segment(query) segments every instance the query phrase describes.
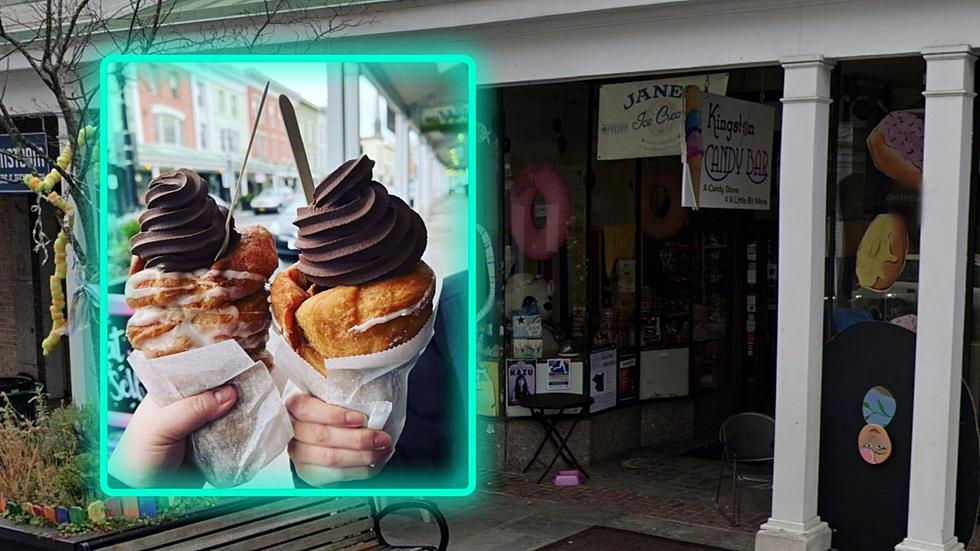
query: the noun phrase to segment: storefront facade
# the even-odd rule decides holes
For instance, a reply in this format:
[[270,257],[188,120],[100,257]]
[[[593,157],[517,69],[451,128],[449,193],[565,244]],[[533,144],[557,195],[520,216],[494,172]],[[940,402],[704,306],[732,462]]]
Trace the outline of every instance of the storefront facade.
[[[973,274],[976,149],[974,142],[975,51],[980,47],[980,5],[970,0],[915,1],[683,0],[599,0],[590,2],[473,0],[462,2],[379,2],[360,15],[371,22],[349,27],[323,51],[369,52],[471,52],[477,60],[481,123],[490,131],[480,138],[480,191],[488,191],[479,215],[496,258],[497,297],[480,332],[487,334],[485,358],[495,365],[498,388],[506,379],[507,350],[492,350],[510,317],[502,279],[517,274],[547,275],[558,295],[563,342],[553,344],[559,354],[566,346],[581,364],[580,379],[568,381],[584,391],[592,353],[616,340],[616,346],[642,356],[645,325],[642,264],[643,176],[661,170],[653,160],[599,162],[595,143],[599,87],[607,84],[691,76],[726,74],[733,83],[742,79],[741,98],[776,108],[771,209],[748,218],[701,213],[688,245],[701,249],[702,267],[688,272],[710,282],[712,232],[726,238],[728,274],[718,276],[728,303],[721,348],[728,351],[729,372],[704,375],[687,374],[688,397],[620,404],[588,419],[571,445],[599,453],[709,432],[730,411],[770,408],[776,420],[774,485],[771,518],[758,530],[758,550],[828,550],[834,528],[818,516],[822,405],[835,397],[823,394],[824,346],[835,331],[836,308],[875,310],[887,321],[915,313],[917,323],[907,524],[901,550],[961,550],[954,536],[961,377],[977,390],[973,352]],[[521,176],[515,167],[541,164],[557,157],[568,161],[560,176],[582,193],[570,195],[569,238],[551,268],[521,259],[504,247],[511,227],[507,180]],[[891,110],[924,111],[921,191],[848,196],[844,178],[857,174],[862,185],[873,180],[867,158],[853,158],[877,123]],[[898,274],[904,296],[857,296],[854,264],[862,235],[875,214],[891,208],[914,210],[905,265],[916,272],[911,279]],[[495,414],[483,420],[482,448],[490,464],[512,468],[524,462],[533,424],[506,417],[506,393]],[[632,288],[592,282],[607,268],[590,239],[593,231],[625,223],[634,226]],[[359,137],[349,130],[343,144],[326,144],[330,166],[338,163]],[[756,363],[748,361],[747,298],[756,295],[752,357],[767,356]],[[23,112],[30,112],[31,88],[12,79],[9,93],[22,96]],[[633,318],[618,322],[612,303],[632,300]],[[333,122],[357,109],[348,104],[331,106]],[[628,184],[588,189],[600,179]],[[611,322],[602,327],[604,308],[614,310]],[[748,279],[749,262],[755,262],[755,284]],[[746,390],[750,365],[756,389]],[[863,123],[847,125],[845,110]],[[344,79],[334,78],[327,86],[344,87]],[[875,64],[886,64],[890,71],[875,73]],[[684,364],[692,369],[692,346]],[[555,296],[544,283],[543,297]],[[576,307],[586,312],[576,323]]]
[[[641,6],[634,2],[605,1],[580,4],[541,2],[504,9],[492,2],[466,2],[446,11],[444,3],[416,4],[388,10],[380,25],[352,34],[395,33],[380,38],[358,37],[361,49],[380,50],[396,42],[414,41],[420,49],[451,46],[478,53],[480,85],[498,90],[505,117],[499,156],[513,152],[516,143],[507,127],[508,111],[520,110],[521,97],[548,92],[544,85],[581,86],[579,111],[586,112],[595,104],[588,91],[604,82],[718,73],[762,66],[781,77],[774,172],[774,205],[778,286],[774,327],[776,451],[772,513],[757,536],[757,549],[829,549],[833,528],[818,516],[821,406],[833,397],[822,396],[824,349],[841,305],[878,312],[886,322],[913,313],[917,316],[915,378],[907,525],[899,549],[961,549],[953,533],[956,499],[957,432],[962,376],[972,379],[966,339],[971,339],[971,187],[973,160],[974,49],[980,42],[980,34],[970,22],[980,20],[980,7],[968,2],[656,2]],[[891,110],[925,111],[921,195],[893,190],[886,197],[848,200],[840,179],[857,173],[865,184],[877,178],[864,169],[870,159],[843,160]],[[903,296],[857,296],[860,286],[840,278],[855,275],[854,257],[871,210],[912,208],[921,204],[921,219],[911,223],[905,268],[916,270],[914,293],[900,285]],[[891,82],[887,74],[876,80],[895,92],[871,118],[853,105],[857,96],[843,86],[850,75],[869,76],[863,61],[911,59],[896,70],[906,82]],[[576,133],[565,117],[551,132],[549,147],[579,148],[590,164],[595,163],[594,128],[586,128],[587,143],[554,145],[560,135]],[[507,202],[503,197],[485,219],[504,221],[486,229],[492,238],[508,240]],[[842,103],[865,118],[860,125],[842,125]],[[581,223],[584,250],[592,220],[575,221],[576,200],[573,194],[571,228]],[[504,181],[509,175],[487,178],[492,168],[483,157],[483,185]],[[867,211],[858,215],[840,205],[863,201]],[[589,355],[592,343],[574,344],[573,351]],[[598,270],[597,259],[583,253],[590,263],[585,276]],[[866,220],[855,238],[850,234],[858,217]],[[512,431],[508,421],[496,426],[495,433]],[[586,218],[596,213],[582,204],[577,206]],[[641,181],[643,170],[624,177]],[[601,308],[601,301],[588,300],[585,306]],[[901,95],[911,87],[918,99]],[[496,458],[507,461],[506,448]]]

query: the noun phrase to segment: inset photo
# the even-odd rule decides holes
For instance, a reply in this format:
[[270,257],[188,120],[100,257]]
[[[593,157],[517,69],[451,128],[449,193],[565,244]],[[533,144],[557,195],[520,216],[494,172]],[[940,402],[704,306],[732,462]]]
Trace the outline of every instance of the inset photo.
[[101,437],[101,483],[108,495],[467,495],[474,488],[474,388],[470,256],[475,193],[471,133],[474,86],[474,63],[465,56],[117,56],[104,59],[102,69],[101,235],[102,255]]

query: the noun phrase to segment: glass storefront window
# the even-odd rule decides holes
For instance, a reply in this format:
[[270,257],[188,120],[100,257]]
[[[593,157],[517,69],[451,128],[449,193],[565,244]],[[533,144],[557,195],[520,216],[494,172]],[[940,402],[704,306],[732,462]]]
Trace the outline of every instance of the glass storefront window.
[[[586,256],[586,171],[589,142],[588,120],[589,86],[585,83],[509,88],[502,92],[505,137],[504,154],[504,260],[506,271],[504,325],[508,330],[505,338],[507,357],[553,358],[563,353],[581,358],[586,356],[587,277]],[[526,338],[519,327],[514,338],[513,316],[523,314],[541,317],[541,340],[532,334]]]
[[636,290],[636,210],[635,195],[638,161],[633,159],[608,161],[596,161],[593,165],[594,185],[592,189],[590,204],[590,239],[592,243],[592,273],[593,306],[590,318],[593,348],[611,345],[621,349],[635,346]]
[[892,322],[912,329],[916,327],[921,176],[924,117],[924,61],[920,58],[894,59],[841,62],[835,73],[835,97],[841,98],[834,105],[836,133],[831,139],[832,162],[828,210],[830,239],[828,265],[829,335],[835,334],[860,321],[875,320]]

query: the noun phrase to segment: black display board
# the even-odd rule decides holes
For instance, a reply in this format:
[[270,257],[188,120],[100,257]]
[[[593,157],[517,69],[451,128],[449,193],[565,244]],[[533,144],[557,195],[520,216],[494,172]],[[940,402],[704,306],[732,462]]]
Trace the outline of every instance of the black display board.
[[[882,549],[891,549],[906,537],[909,506],[909,484],[915,361],[915,333],[890,323],[866,322],[854,325],[836,336],[825,346],[822,394],[818,514],[834,531],[833,547],[842,551]],[[980,443],[978,439],[975,409],[964,384],[961,413],[955,535],[965,545],[971,537],[980,498]],[[867,390],[877,386],[886,387],[895,399],[894,415],[885,427],[891,440],[892,452],[887,461],[874,465],[865,462],[858,452],[858,434],[866,424],[862,408]]]

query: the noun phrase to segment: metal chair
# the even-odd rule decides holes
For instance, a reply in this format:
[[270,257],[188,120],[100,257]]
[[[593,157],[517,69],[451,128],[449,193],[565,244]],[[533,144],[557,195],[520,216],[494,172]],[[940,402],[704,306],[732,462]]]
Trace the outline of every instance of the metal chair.
[[[773,461],[775,423],[772,417],[760,413],[746,412],[733,415],[724,421],[719,430],[719,439],[722,445],[722,452],[718,482],[715,500],[715,505],[719,512],[734,526],[740,525],[741,507],[741,486],[743,482],[755,485],[760,488],[771,488],[772,480],[771,470],[764,474],[740,472],[740,465],[761,465]],[[726,466],[730,466],[732,473],[732,516],[727,515],[721,506],[720,499],[722,483],[724,479]]]

